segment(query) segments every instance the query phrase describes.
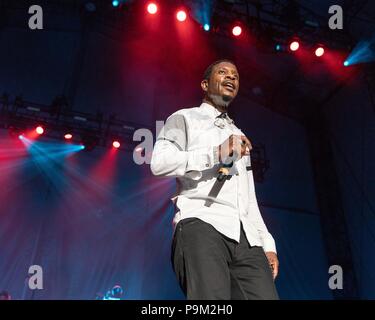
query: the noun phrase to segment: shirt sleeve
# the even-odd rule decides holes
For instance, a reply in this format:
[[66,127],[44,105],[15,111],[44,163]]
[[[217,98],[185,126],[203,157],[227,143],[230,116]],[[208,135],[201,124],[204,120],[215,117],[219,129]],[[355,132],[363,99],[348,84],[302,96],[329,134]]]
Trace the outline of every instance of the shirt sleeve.
[[158,137],[153,150],[151,162],[151,170],[154,175],[159,176],[185,176],[195,180],[199,179],[202,175],[202,171],[206,170],[211,168],[219,162],[217,148],[216,146],[209,146],[193,150],[188,150],[188,126],[186,122],[186,118],[180,114],[172,114],[167,120]]
[[268,230],[265,224],[260,211],[257,200],[255,190],[254,180],[252,170],[248,170],[249,182],[249,203],[248,212],[251,218],[251,220],[255,226],[259,234],[262,244],[263,248],[265,252],[273,252],[277,253],[274,239]]

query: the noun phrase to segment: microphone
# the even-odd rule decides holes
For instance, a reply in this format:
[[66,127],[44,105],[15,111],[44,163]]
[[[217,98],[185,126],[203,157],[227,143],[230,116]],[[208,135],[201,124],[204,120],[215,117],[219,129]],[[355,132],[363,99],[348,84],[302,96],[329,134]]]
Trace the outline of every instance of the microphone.
[[[218,171],[219,174],[217,178],[218,181],[221,182],[229,176],[230,169],[233,165],[234,162],[232,160],[231,162],[227,164],[225,162],[223,165]],[[245,145],[245,142],[243,141],[242,140],[241,145]],[[230,157],[233,157],[233,151],[232,154],[231,153]]]
[[218,171],[219,174],[217,178],[218,181],[221,182],[225,179],[226,179],[229,174],[230,169],[233,165],[233,160],[232,162],[228,164],[224,164]]

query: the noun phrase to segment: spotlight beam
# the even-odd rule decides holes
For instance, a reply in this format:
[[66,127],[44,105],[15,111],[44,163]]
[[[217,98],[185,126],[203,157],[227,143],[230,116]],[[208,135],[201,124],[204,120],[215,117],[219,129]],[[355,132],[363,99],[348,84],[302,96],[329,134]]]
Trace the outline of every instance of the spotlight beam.
[[369,40],[360,41],[354,48],[345,61],[344,64],[346,66],[362,63],[367,63],[375,61],[375,36],[372,36],[374,37]]

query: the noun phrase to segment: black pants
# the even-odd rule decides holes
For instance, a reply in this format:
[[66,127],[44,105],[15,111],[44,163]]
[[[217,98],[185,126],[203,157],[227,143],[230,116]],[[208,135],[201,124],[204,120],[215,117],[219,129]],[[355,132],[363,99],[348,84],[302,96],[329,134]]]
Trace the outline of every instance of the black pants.
[[240,244],[217,231],[213,226],[197,218],[189,218],[181,221],[177,224],[172,245],[172,265],[181,287],[187,298],[192,300],[207,299],[227,300],[232,299],[242,300],[257,299],[279,299],[274,283],[270,266],[262,248],[256,246],[250,247],[241,224]]

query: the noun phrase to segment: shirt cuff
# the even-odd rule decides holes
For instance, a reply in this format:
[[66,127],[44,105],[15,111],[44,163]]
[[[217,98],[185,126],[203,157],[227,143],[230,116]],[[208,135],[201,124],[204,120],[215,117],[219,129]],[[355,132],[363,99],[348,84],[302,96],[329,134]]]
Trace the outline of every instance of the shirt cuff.
[[275,242],[271,235],[265,239],[262,239],[263,247],[264,251],[267,252],[272,252],[277,253],[276,248]]

